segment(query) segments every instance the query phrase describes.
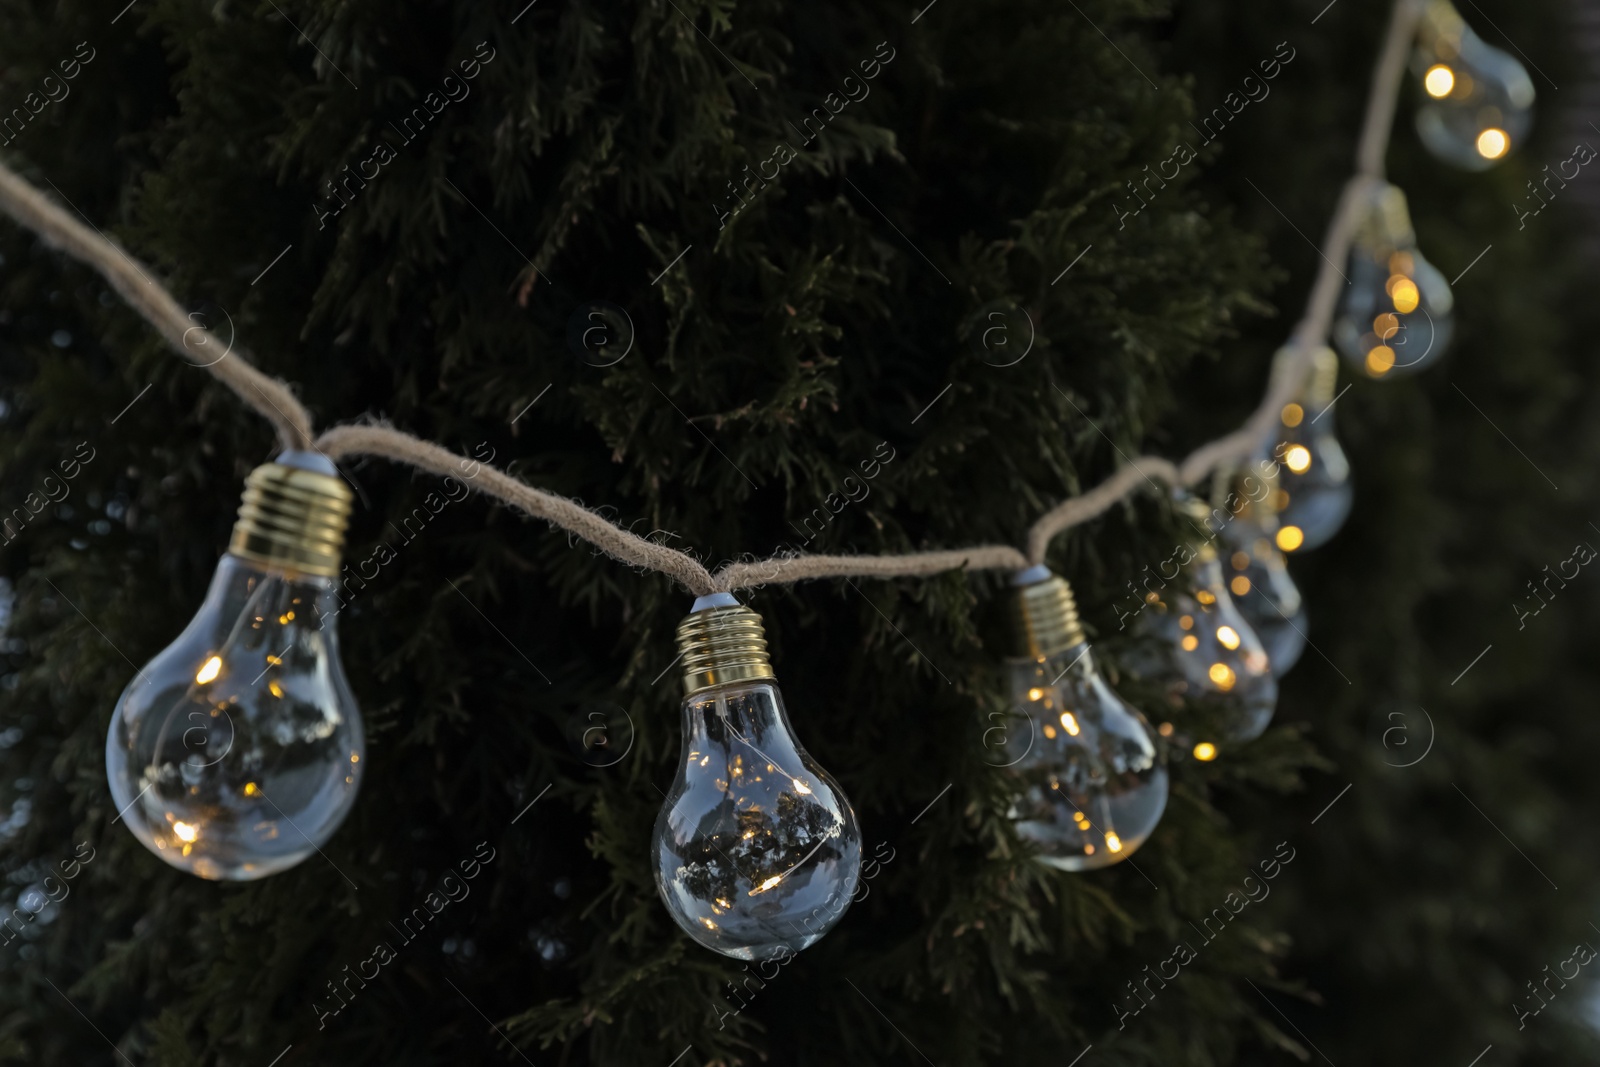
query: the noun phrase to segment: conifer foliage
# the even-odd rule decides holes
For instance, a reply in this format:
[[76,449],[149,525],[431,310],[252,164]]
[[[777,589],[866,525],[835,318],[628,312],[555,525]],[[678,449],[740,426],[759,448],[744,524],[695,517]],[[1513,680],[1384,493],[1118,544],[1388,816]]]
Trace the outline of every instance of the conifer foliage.
[[[658,904],[648,838],[679,750],[673,629],[691,600],[659,575],[633,572],[477,496],[382,462],[359,462],[339,630],[371,744],[362,797],[324,854],[257,884],[211,884],[169,870],[123,830],[104,781],[104,732],[119,691],[194,613],[232,522],[244,474],[273,454],[270,429],[162,343],[93,276],[6,224],[0,240],[0,568],[15,595],[0,651],[0,958],[0,1061],[36,1064],[938,1063],[1159,1064],[1277,1063],[1318,1058],[1464,1064],[1490,1042],[1500,1063],[1581,1062],[1582,1027],[1552,1010],[1518,1028],[1510,999],[1585,934],[1600,788],[1579,759],[1595,742],[1582,585],[1522,632],[1503,606],[1583,533],[1597,442],[1592,347],[1556,220],[1518,235],[1505,211],[1547,143],[1484,178],[1447,175],[1411,148],[1401,115],[1394,165],[1448,274],[1495,246],[1462,282],[1462,337],[1448,369],[1424,381],[1359,385],[1340,404],[1361,490],[1344,539],[1300,565],[1316,645],[1291,677],[1268,735],[1212,764],[1178,761],[1167,816],[1133,863],[1070,876],[1035,864],[1006,821],[1006,784],[982,738],[1010,646],[998,577],[819,582],[754,591],[798,736],[852,798],[864,833],[865,890],[829,937],[783,965],[741,965],[690,945]],[[376,416],[588,504],[710,562],[777,551],[874,552],[1017,541],[1039,512],[1147,449],[1173,454],[1232,427],[1251,405],[1317,261],[1299,231],[1318,237],[1344,175],[1385,10],[1375,1],[1280,5],[944,0],[932,5],[710,0],[483,4],[142,0],[121,11],[76,0],[19,0],[0,9],[0,106],[28,111],[0,152],[159,272],[204,325],[296,388],[323,424]],[[1155,492],[1059,539],[1053,550],[1114,670],[1128,577],[1169,553],[1176,527]],[[1437,750],[1401,771],[1385,714],[1430,709]],[[1541,58],[1559,54],[1549,0],[1532,0],[1503,25]],[[1213,138],[1189,125],[1269,62],[1276,72]],[[1136,703],[1158,699],[1125,671],[1116,685]]]

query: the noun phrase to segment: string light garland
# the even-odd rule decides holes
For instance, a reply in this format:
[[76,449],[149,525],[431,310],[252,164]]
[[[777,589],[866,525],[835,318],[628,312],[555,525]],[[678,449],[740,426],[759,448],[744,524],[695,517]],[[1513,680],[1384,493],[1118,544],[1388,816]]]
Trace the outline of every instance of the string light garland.
[[[861,836],[848,800],[794,737],[767,654],[761,617],[731,596],[737,590],[830,577],[925,577],[953,570],[1010,570],[1023,653],[1005,666],[1016,716],[1038,729],[1006,768],[1016,782],[1011,819],[1045,864],[1075,872],[1120,862],[1150,836],[1166,804],[1167,774],[1158,732],[1104,683],[1085,640],[1069,584],[1043,566],[1051,540],[1155,482],[1166,484],[1200,527],[1211,512],[1186,494],[1213,475],[1229,482],[1244,467],[1267,475],[1267,494],[1220,554],[1209,541],[1197,546],[1194,591],[1150,596],[1150,619],[1180,666],[1174,676],[1239,705],[1223,736],[1192,744],[1197,761],[1259,734],[1272,714],[1276,678],[1299,651],[1271,656],[1228,598],[1256,590],[1290,621],[1300,602],[1279,555],[1309,549],[1329,539],[1350,511],[1349,468],[1331,428],[1337,363],[1329,337],[1375,378],[1414,366],[1393,353],[1414,312],[1449,311],[1419,253],[1400,191],[1383,179],[1383,161],[1409,53],[1425,100],[1417,122],[1424,144],[1447,161],[1476,170],[1504,157],[1526,134],[1533,91],[1521,66],[1476,38],[1447,0],[1396,0],[1373,77],[1352,175],[1343,188],[1322,247],[1323,258],[1300,321],[1274,359],[1260,404],[1240,427],[1175,461],[1148,455],[1130,460],[1100,484],[1051,508],[1030,526],[1020,547],[993,545],[889,555],[784,555],[708,568],[695,557],[638,536],[581,504],[385,424],[338,425],[320,434],[293,390],[235,352],[203,367],[276,427],[283,454],[250,474],[237,525],[199,616],[128,685],[113,715],[106,760],[113,796],[136,836],[166,862],[207,879],[252,880],[291,866],[328,840],[355,800],[365,755],[361,719],[338,660],[333,598],[350,498],[333,461],[354,455],[384,458],[444,477],[472,468],[472,487],[584,540],[619,562],[665,574],[698,597],[678,631],[685,694],[680,768],[653,835],[658,889],[673,919],[701,945],[740,959],[788,958],[837,924],[859,882]],[[182,356],[214,341],[135,260],[0,163],[0,208],[51,246],[94,268]],[[1352,266],[1343,302],[1339,261]]]

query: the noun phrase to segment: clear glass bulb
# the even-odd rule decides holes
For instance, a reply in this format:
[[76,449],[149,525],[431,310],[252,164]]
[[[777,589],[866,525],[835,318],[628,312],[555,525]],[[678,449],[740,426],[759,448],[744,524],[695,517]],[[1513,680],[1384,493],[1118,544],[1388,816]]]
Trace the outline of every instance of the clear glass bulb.
[[1222,741],[1249,741],[1263,733],[1274,714],[1278,687],[1265,648],[1231,598],[1213,545],[1201,544],[1188,570],[1193,592],[1174,587],[1148,594],[1146,607],[1140,617],[1142,631],[1153,639],[1158,660],[1153,674],[1165,685],[1168,702],[1176,709],[1186,702],[1202,701],[1218,706],[1223,713]]
[[1416,122],[1420,138],[1431,153],[1443,161],[1469,171],[1485,171],[1522,143],[1531,127],[1535,88],[1525,68],[1509,54],[1484,43],[1447,0],[1432,0],[1422,20],[1412,66],[1422,91]]
[[1234,604],[1261,642],[1274,675],[1280,678],[1298,661],[1307,643],[1304,601],[1289,573],[1283,553],[1277,548],[1267,529],[1278,524],[1240,517],[1227,525],[1222,532],[1224,562],[1222,568]]
[[760,616],[725,596],[702,599],[678,631],[689,694],[682,705],[682,748],[677,775],[657,818],[654,834],[657,888],[670,915],[691,938],[704,947],[737,959],[758,960],[791,955],[815,943],[842,918],[858,885],[862,841],[853,811],[837,783],[810,757],[794,735],[767,660]]
[[[272,500],[250,520],[244,512],[262,497],[261,474],[266,470],[267,496],[290,482],[304,489],[306,472],[271,464],[254,472],[232,549],[219,562],[204,603],[182,634],[129,682],[112,717],[106,745],[107,775],[118,814],[140,841],[166,863],[203,878],[241,881],[261,878],[299,863],[329,839],[354,803],[365,760],[363,723],[338,658],[335,579],[265,559],[280,554],[257,536],[274,512]],[[292,542],[292,516],[307,507],[303,500],[287,508],[290,520],[265,536]],[[342,533],[344,512],[326,502],[317,517],[324,522],[336,511],[335,543]],[[348,512],[348,492],[336,479],[319,473],[312,477],[335,485]]]
[[[1278,524],[1272,536],[1279,550],[1291,554],[1320,547],[1332,538],[1347,520],[1353,501],[1350,464],[1335,434],[1334,401],[1338,362],[1332,351],[1324,347],[1315,354],[1312,373],[1299,398],[1281,409],[1278,427],[1266,455],[1258,457],[1257,467],[1275,468],[1277,485],[1272,498]],[[1278,358],[1286,358],[1290,350],[1283,349]]]
[[1012,659],[1007,666],[1012,708],[1003,746],[1005,772],[1015,780],[1016,790],[1010,812],[1019,837],[1038,847],[1038,861],[1064,871],[1085,871],[1114,865],[1138,850],[1159,822],[1167,801],[1169,779],[1148,721],[1114,692],[1099,674],[1087,644],[1079,644],[1053,656]]
[[1351,249],[1346,270],[1348,283],[1332,327],[1332,341],[1346,360],[1372,378],[1413,373],[1435,362],[1445,351],[1453,332],[1453,295],[1443,275],[1419,252],[1403,192],[1393,185],[1382,183],[1375,185]]

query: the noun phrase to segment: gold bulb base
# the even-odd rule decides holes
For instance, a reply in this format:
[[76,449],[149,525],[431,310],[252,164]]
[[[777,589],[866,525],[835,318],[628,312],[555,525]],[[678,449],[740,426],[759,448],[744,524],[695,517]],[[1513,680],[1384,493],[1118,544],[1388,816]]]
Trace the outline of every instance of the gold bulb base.
[[246,487],[228,549],[228,553],[257,563],[321,577],[337,577],[345,531],[351,509],[352,493],[339,477],[271,462],[256,468],[246,479]]
[[742,604],[696,611],[685,617],[677,628],[676,639],[680,654],[684,692],[686,696],[731,683],[775,679],[768,655],[762,616]]
[[1355,246],[1376,258],[1385,261],[1394,250],[1414,247],[1416,238],[1405,195],[1400,188],[1385,182],[1372,192],[1365,214],[1355,233]]
[[1037,660],[1063,652],[1084,642],[1085,638],[1070,585],[1065,579],[1054,574],[1041,581],[1018,587],[1013,604],[1019,631],[1026,653]]

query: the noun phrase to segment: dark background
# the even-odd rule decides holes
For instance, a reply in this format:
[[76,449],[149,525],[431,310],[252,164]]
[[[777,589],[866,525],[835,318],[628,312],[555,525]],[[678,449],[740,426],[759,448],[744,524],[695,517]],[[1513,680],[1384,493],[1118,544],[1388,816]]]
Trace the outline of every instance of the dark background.
[[[1458,340],[1446,360],[1418,378],[1354,385],[1337,409],[1357,481],[1355,514],[1334,544],[1295,562],[1315,643],[1286,681],[1273,731],[1215,764],[1179,763],[1165,821],[1131,864],[1083,877],[1045,871],[1020,854],[979,735],[1008,648],[998,576],[820,583],[755,591],[798,734],[854,801],[870,855],[893,854],[841,925],[729,1016],[741,967],[690,945],[658,905],[647,843],[678,743],[671,632],[691,598],[481,498],[450,505],[341,619],[345,664],[368,723],[371,765],[360,802],[321,859],[251,886],[211,885],[168,869],[111,820],[103,737],[118,692],[194,613],[231,524],[244,474],[273,454],[270,428],[160,343],[97,279],[9,224],[0,227],[0,507],[10,511],[85,440],[95,451],[64,501],[0,548],[15,598],[0,661],[0,853],[6,908],[84,841],[96,852],[67,897],[0,952],[0,1059],[24,1063],[259,1064],[629,1063],[1564,1064],[1600,1061],[1581,983],[1520,1029],[1512,998],[1599,933],[1593,577],[1586,571],[1520,631],[1514,604],[1596,529],[1592,173],[1519,231],[1524,183],[1590,135],[1592,13],[1535,0],[1462,12],[1487,39],[1531,56],[1540,109],[1531,144],[1487,174],[1453,173],[1417,145],[1407,84],[1388,161],[1433,262],[1457,284]],[[716,561],[771,552],[884,441],[897,457],[808,549],[859,553],[1018,540],[1037,514],[1142,450],[1176,456],[1234,426],[1258,400],[1271,354],[1299,315],[1353,143],[1387,9],[1362,0],[1274,5],[942,0],[936,6],[541,2],[538,6],[142,0],[130,7],[17,1],[0,9],[0,104],[12,107],[83,40],[96,57],[5,153],[6,161],[119,240],[209,324],[296,387],[323,425],[373,414],[466,454],[485,442],[515,473]],[[1059,538],[1052,553],[1116,668],[1116,601],[1132,573],[1169,555],[1176,524],[1149,494]],[[472,891],[320,1031],[313,1001],[482,840],[497,854]],[[1283,841],[1295,851],[1273,888],[1121,1031],[1112,1004]],[[322,230],[325,186],[485,40],[496,54],[456,102]],[[882,40],[896,57],[817,142],[721,231],[714,204]],[[1118,198],[1285,40],[1297,57],[1178,181],[1119,229]],[[352,465],[360,498],[346,558],[362,561],[437,483],[376,460]],[[636,344],[620,363],[599,369],[568,348],[569,324],[595,300],[628,309]],[[1039,332],[1028,359],[1001,370],[976,345],[990,309],[1026,307]],[[599,711],[615,746],[598,754],[575,742]]]

